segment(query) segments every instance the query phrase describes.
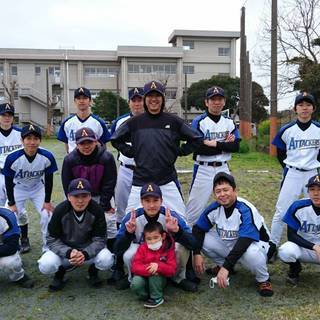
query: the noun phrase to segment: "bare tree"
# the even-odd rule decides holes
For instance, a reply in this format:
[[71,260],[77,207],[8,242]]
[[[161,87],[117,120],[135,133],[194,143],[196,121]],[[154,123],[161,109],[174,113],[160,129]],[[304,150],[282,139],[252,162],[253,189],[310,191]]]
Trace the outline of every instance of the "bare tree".
[[3,81],[5,80],[2,80],[2,84],[5,90],[6,94],[11,105],[14,105],[14,92],[17,86],[17,82],[15,80],[11,82],[10,83],[8,88],[7,84]]

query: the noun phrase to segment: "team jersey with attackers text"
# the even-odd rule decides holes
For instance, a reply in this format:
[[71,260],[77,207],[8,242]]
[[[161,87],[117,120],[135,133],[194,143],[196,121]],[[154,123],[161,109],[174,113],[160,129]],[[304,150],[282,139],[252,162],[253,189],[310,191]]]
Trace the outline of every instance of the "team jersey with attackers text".
[[[207,113],[203,113],[203,114],[195,118],[192,122],[192,127],[202,134],[204,140],[214,140],[224,142],[229,134],[233,134],[235,137],[235,139],[240,139],[240,135],[238,130],[235,124],[231,118],[226,117],[222,115],[217,123],[210,118]],[[198,154],[196,157],[196,161],[201,161],[210,162],[214,161],[221,162],[227,161],[231,159],[231,153],[223,152],[221,154],[215,155],[204,155]]]
[[2,173],[6,176],[13,178],[14,184],[19,186],[28,190],[36,188],[43,184],[43,179],[45,174],[53,173],[58,170],[57,166],[56,161],[52,153],[45,149],[38,148],[35,158],[30,163],[25,154],[24,149],[19,149],[8,155],[6,159],[4,167]]
[[294,202],[289,208],[284,216],[283,221],[291,228],[296,231],[299,236],[308,241],[315,244],[320,244],[320,215],[317,215],[313,207],[311,199],[302,199]]
[[110,134],[103,120],[96,115],[90,114],[86,119],[82,120],[76,115],[73,115],[64,120],[59,130],[57,138],[61,141],[68,144],[68,151],[69,153],[76,148],[75,135],[77,131],[82,128],[87,127],[93,130],[97,137],[100,142],[104,143],[108,142],[110,138]]
[[[127,113],[117,118],[114,122],[111,129],[111,136],[119,127],[122,124],[133,116],[131,113]],[[119,155],[118,160],[123,163],[129,165],[135,165],[134,159],[132,158],[127,157],[120,152],[119,151]],[[129,145],[131,145],[130,141],[126,143]]]
[[267,231],[267,229],[264,223],[264,218],[259,213],[257,209],[249,202],[239,197],[238,196],[235,207],[231,215],[227,219],[225,212],[224,207],[217,202],[214,202],[206,208],[199,218],[196,224],[202,231],[207,232],[215,226],[215,230],[223,241],[232,241],[236,240],[240,237],[250,238],[256,241],[260,241],[260,229],[264,226]]
[[312,120],[310,126],[305,130],[303,130],[298,126],[297,121],[294,121],[282,127],[277,134],[272,143],[278,148],[286,151],[286,158],[284,162],[287,166],[291,166],[302,169],[307,170],[311,170],[315,169],[320,166],[320,163],[317,158],[318,158],[320,147],[320,123]]
[[5,161],[6,158],[8,154],[22,147],[21,136],[21,129],[18,128],[13,126],[11,131],[9,135],[7,136],[3,135],[0,131],[0,168],[3,168]]

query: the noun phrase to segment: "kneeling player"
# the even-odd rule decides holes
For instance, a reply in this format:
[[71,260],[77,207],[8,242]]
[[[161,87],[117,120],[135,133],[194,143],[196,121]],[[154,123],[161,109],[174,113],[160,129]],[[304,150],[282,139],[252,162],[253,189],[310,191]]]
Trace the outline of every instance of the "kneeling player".
[[33,288],[33,281],[26,275],[22,266],[22,262],[19,253],[19,242],[20,232],[15,215],[9,210],[5,208],[0,208],[0,271],[4,273],[8,277],[10,281],[16,283],[25,288]]
[[[171,234],[176,243],[175,249],[177,258],[178,266],[176,274],[172,279],[174,284],[184,290],[193,292],[197,290],[197,285],[186,279],[186,266],[189,256],[189,250],[193,250],[196,245],[195,239],[192,235],[191,231],[182,217],[175,212],[162,206],[162,193],[160,187],[152,182],[143,186],[140,194],[142,207],[127,214],[122,221],[115,244],[115,253],[117,257],[116,269],[113,275],[121,274],[121,264],[123,260],[127,267],[129,274],[129,281],[131,281],[131,262],[140,244],[144,241],[143,234],[144,226],[149,222],[155,222],[157,221],[161,223],[165,231]],[[130,284],[128,281],[123,279],[117,289],[128,288]],[[114,280],[118,280],[116,277]]]
[[215,176],[213,184],[213,191],[217,201],[210,204],[201,215],[193,228],[193,233],[198,241],[198,249],[194,251],[194,265],[195,271],[199,274],[203,273],[205,269],[203,256],[200,254],[200,250],[218,265],[215,269],[219,288],[226,288],[229,275],[238,260],[243,266],[254,274],[258,283],[258,291],[261,296],[272,296],[273,292],[267,267],[267,255],[269,236],[263,218],[252,204],[245,200],[237,196],[236,186],[234,178],[230,175],[221,171]]
[[91,198],[91,186],[88,180],[80,178],[71,181],[68,190],[68,199],[59,204],[55,209],[48,227],[48,233],[47,240],[49,251],[43,254],[38,262],[40,272],[44,274],[55,274],[53,281],[49,288],[50,291],[57,291],[62,289],[65,283],[64,278],[66,270],[75,267],[79,267],[85,264],[89,264],[88,275],[89,284],[94,287],[98,287],[103,283],[98,276],[98,270],[106,270],[112,267],[113,261],[113,256],[106,247],[106,223],[103,208]]
[[289,264],[288,281],[294,285],[298,285],[299,275],[302,269],[301,262],[313,263],[320,264],[320,237],[319,233],[320,219],[320,176],[317,175],[310,178],[306,186],[308,189],[309,198],[295,201],[289,208],[283,220],[287,225],[287,230],[288,242],[284,243],[279,249],[279,256],[282,261]]
[[39,147],[42,137],[40,128],[31,124],[22,128],[21,134],[23,149],[16,150],[7,156],[2,172],[5,176],[5,181],[8,200],[8,205],[11,210],[16,213],[19,225],[21,229],[21,253],[30,251],[30,245],[28,235],[28,225],[29,219],[25,207],[25,203],[29,198],[34,205],[41,218],[40,221],[43,244],[43,251],[46,251],[46,233],[49,220],[53,210],[53,206],[51,203],[51,197],[53,185],[53,173],[58,170],[55,158],[51,152]]

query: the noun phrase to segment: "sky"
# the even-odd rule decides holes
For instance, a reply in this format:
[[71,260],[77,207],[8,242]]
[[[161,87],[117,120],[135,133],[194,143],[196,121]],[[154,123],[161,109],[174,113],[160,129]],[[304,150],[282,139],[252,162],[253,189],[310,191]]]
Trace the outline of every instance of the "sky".
[[[116,50],[118,45],[169,46],[168,38],[174,29],[217,30],[240,31],[240,12],[243,4],[246,8],[246,31],[250,55],[254,61],[255,54],[259,54],[259,36],[263,30],[263,21],[271,10],[269,0],[199,0],[195,1],[167,0],[142,0],[138,1],[126,0],[56,0],[52,1],[36,0],[19,0],[11,1],[1,0],[2,15],[1,20],[2,26],[6,26],[0,34],[0,45],[4,48],[33,48],[56,49],[61,48],[103,50]],[[268,89],[269,79],[259,77],[259,69],[252,64],[253,74],[253,79]],[[238,57],[240,40],[238,44]]]

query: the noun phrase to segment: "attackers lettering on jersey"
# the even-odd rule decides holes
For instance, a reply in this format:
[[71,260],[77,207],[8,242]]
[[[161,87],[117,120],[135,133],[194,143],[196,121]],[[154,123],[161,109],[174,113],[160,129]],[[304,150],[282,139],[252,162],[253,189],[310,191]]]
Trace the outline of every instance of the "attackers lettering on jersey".
[[298,229],[301,231],[307,233],[319,234],[320,232],[320,225],[317,225],[313,223],[309,223],[305,220],[303,220],[303,221],[300,228]]
[[19,179],[28,178],[37,178],[43,176],[44,172],[44,170],[32,171],[23,171],[23,169],[21,169],[16,173],[15,178],[21,178]]
[[222,240],[233,240],[238,239],[239,235],[239,234],[238,230],[226,230],[217,226],[216,225],[216,229],[219,236]]
[[297,140],[292,137],[290,140],[288,150],[293,150],[298,149],[318,147],[320,146],[320,139],[303,139]]
[[227,129],[227,131],[219,132],[213,132],[207,129],[204,135],[204,139],[211,140],[225,140],[229,134],[230,133]]
[[22,145],[20,144],[16,145],[6,146],[0,146],[0,154],[6,154],[11,152],[22,147]]

